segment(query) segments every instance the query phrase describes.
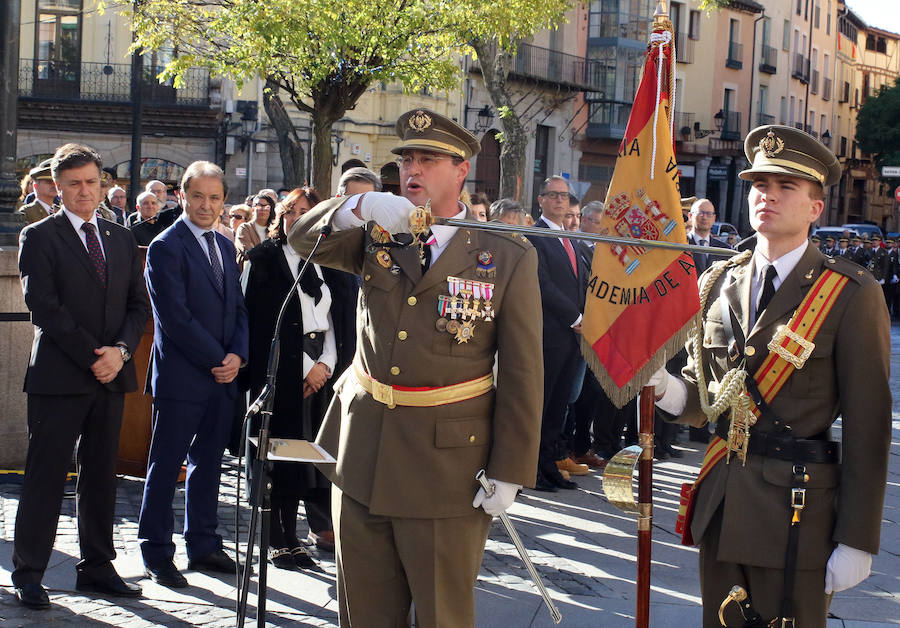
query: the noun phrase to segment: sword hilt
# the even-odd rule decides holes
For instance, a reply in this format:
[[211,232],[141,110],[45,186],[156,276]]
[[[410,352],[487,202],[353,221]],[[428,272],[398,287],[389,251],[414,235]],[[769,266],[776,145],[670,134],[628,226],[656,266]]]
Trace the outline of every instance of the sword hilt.
[[475,478],[479,483],[483,489],[487,498],[492,497],[495,491],[495,486],[493,483],[489,482],[486,476],[485,470],[482,469],[477,473]]

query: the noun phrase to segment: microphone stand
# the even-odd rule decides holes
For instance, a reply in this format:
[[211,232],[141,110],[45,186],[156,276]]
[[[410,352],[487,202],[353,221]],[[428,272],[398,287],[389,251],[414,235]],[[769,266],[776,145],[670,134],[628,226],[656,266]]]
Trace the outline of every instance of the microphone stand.
[[261,416],[256,455],[252,464],[252,480],[249,502],[252,509],[243,571],[238,589],[239,601],[237,616],[237,627],[243,628],[245,621],[251,572],[250,567],[253,555],[254,539],[261,514],[259,549],[260,558],[259,569],[257,613],[257,627],[264,628],[266,624],[267,558],[263,553],[267,551],[270,532],[271,496],[270,463],[268,459],[270,423],[276,388],[276,378],[280,357],[280,334],[282,321],[289,303],[320,244],[331,233],[332,228],[327,225],[322,227],[315,243],[299,272],[297,277],[283,301],[276,321],[268,359],[265,385],[259,396],[249,408],[245,420],[249,422],[257,413]]

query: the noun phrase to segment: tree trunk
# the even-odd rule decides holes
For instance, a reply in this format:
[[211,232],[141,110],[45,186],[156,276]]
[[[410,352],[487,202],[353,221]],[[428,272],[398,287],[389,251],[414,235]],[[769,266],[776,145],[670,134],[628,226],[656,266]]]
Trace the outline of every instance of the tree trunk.
[[305,163],[305,154],[294,126],[279,94],[279,85],[271,79],[267,79],[263,97],[264,101],[264,107],[270,122],[275,130],[278,141],[283,174],[283,187],[290,189],[298,187],[306,182]]
[[313,185],[321,199],[331,197],[331,184],[333,161],[333,155],[331,141],[331,131],[334,119],[327,110],[317,106],[312,116],[313,154],[312,167]]
[[478,56],[484,84],[491,97],[492,102],[499,111],[501,107],[506,107],[506,114],[502,116],[503,132],[500,157],[500,188],[499,193],[501,198],[510,198],[520,202],[524,201],[523,194],[528,136],[514,108],[512,98],[507,88],[507,79],[513,56],[500,49],[495,41],[477,40],[471,43]]

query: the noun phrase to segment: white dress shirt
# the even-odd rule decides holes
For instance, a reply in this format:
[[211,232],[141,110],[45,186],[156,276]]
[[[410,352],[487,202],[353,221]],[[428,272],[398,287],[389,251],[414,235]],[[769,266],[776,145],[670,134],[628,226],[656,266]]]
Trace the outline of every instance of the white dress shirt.
[[81,218],[63,206],[62,210],[70,222],[76,233],[87,251],[86,233],[82,230],[82,225],[86,222],[88,222],[94,226],[96,235],[104,258],[106,258],[105,251],[99,229],[97,220],[96,211],[92,212],[91,219],[88,221],[85,221]]
[[[184,214],[181,218],[193,234],[200,244],[207,259],[209,259],[209,248],[204,234],[207,232],[218,233],[212,229],[203,229],[195,224]],[[222,251],[215,237],[214,240],[218,254],[218,260],[224,274],[223,258]]]

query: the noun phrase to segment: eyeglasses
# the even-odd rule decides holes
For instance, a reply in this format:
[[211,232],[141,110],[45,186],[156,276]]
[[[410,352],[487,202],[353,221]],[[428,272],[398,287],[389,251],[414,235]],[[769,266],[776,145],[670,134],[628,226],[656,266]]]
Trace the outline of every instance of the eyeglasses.
[[446,156],[430,154],[424,154],[417,157],[406,155],[396,158],[397,167],[409,169],[415,162],[424,169],[427,169],[436,166],[438,162],[452,158],[450,156]]
[[708,217],[715,217],[716,213],[713,211],[697,211],[696,214],[701,216]]
[[540,194],[540,196],[553,200],[560,200],[569,198],[569,192],[561,192],[551,191]]
[[229,217],[232,219],[245,220],[244,216],[239,214],[229,214]]

